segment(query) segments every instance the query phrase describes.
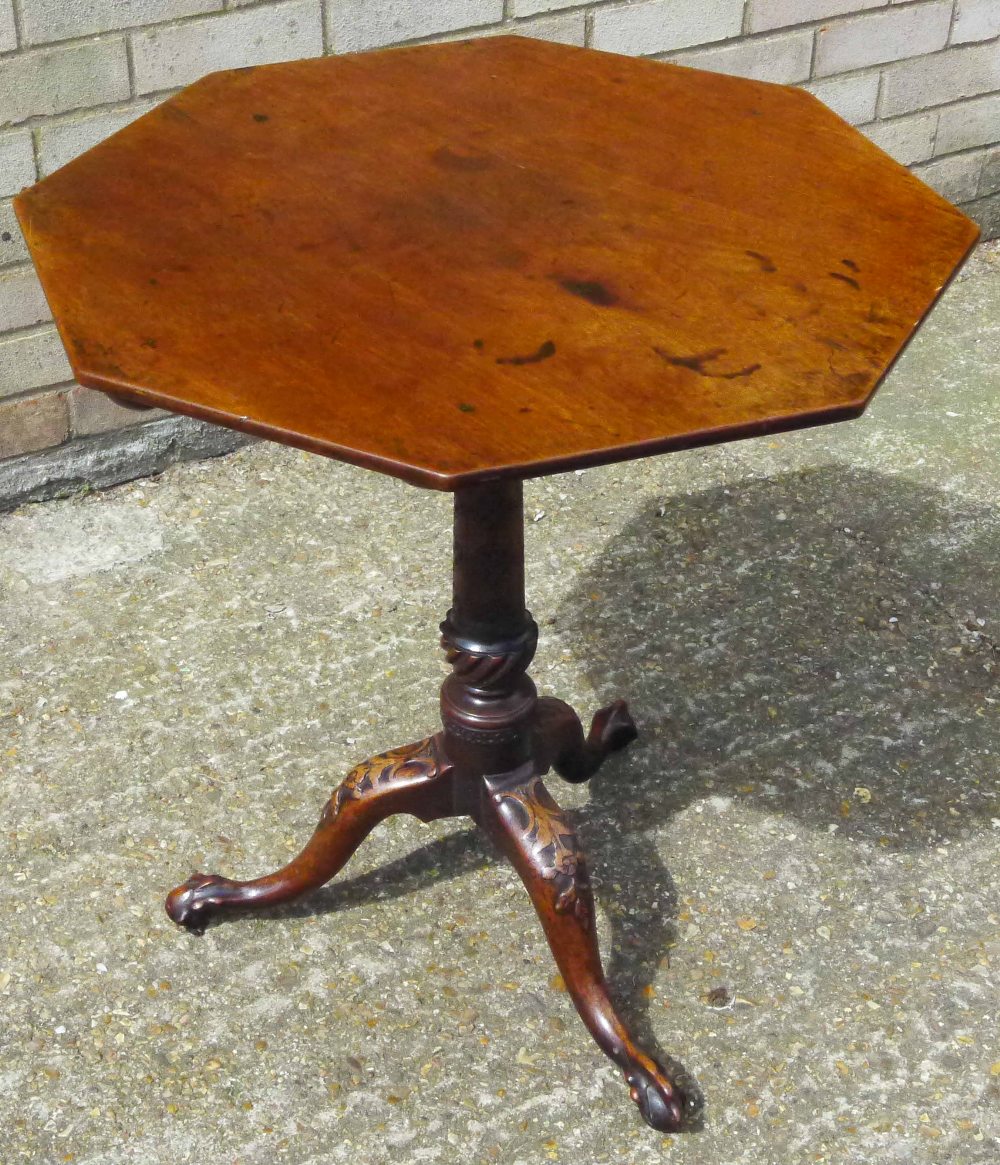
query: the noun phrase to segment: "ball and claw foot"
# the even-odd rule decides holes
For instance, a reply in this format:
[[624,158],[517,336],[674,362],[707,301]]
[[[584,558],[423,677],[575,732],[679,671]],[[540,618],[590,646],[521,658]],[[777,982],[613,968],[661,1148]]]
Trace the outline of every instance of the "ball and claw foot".
[[535,738],[535,757],[539,772],[547,772],[551,767],[564,779],[572,783],[584,783],[595,774],[609,755],[623,749],[638,737],[638,732],[625,701],[618,700],[594,714],[589,731],[585,737],[580,718],[569,704],[554,698],[542,698],[537,703]]
[[625,1079],[630,1091],[630,1097],[637,1106],[645,1123],[660,1132],[669,1133],[678,1132],[682,1123],[682,1101],[662,1070],[650,1059],[648,1066],[637,1063],[625,1071]]
[[171,920],[195,934],[203,933],[213,916],[282,905],[320,888],[339,872],[368,835],[383,820],[398,813],[408,813],[426,822],[453,815],[452,767],[441,750],[437,736],[384,752],[355,766],[330,799],[311,838],[299,854],[279,870],[249,881],[237,881],[214,874],[197,873],[167,895],[166,910]]
[[619,699],[596,713],[593,718],[588,739],[598,744],[607,753],[619,752],[638,738],[638,731],[626,702]]
[[212,874],[195,873],[182,885],[172,890],[166,901],[166,911],[171,920],[194,934],[203,934],[213,914],[223,903],[224,897],[221,891],[235,885],[231,880]]

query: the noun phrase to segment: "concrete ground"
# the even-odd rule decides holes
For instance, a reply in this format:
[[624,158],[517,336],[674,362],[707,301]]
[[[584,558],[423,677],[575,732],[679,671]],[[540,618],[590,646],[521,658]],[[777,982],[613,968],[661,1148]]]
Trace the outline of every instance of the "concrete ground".
[[642,1125],[619,1079],[577,1022],[518,880],[464,824],[393,819],[366,844],[341,880],[298,907],[215,927],[199,940],[172,927],[161,910],[164,893],[198,866],[249,877],[282,863],[309,835],[328,792],[357,759],[433,731],[443,663],[434,632],[448,602],[449,498],[265,443],[105,493],[26,508],[0,519],[0,863],[0,1161],[225,1165],[456,1162],[675,1162],[679,1165],[794,1165],[799,1162],[994,1165],[1000,1158],[1000,809],[998,805],[1000,558],[1000,250],[980,250],[860,422],[536,481],[528,486],[530,598],[543,635],[534,674],[541,688],[589,710],[618,693],[629,696],[644,736],[586,787],[550,786],[573,813],[592,860],[609,973],[630,1022],[652,1048],[682,1064],[705,1101],[694,1130],[665,1138]]

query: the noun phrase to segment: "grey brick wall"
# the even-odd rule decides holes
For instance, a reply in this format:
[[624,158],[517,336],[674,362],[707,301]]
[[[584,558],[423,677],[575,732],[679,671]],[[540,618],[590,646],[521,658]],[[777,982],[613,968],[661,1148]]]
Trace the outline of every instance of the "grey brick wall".
[[[988,237],[1000,235],[1000,0],[0,0],[0,484],[0,495],[39,496],[47,476],[66,481],[66,466],[95,466],[94,450],[124,478],[183,454],[187,422],[125,409],[74,384],[12,212],[11,196],[142,114],[176,89],[215,69],[466,35],[485,36],[507,31],[805,87],[979,221]],[[196,455],[226,447],[192,425],[189,452]]]

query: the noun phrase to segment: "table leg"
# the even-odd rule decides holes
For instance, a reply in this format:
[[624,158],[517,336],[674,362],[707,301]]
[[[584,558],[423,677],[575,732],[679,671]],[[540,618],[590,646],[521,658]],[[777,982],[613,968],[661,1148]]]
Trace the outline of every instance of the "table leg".
[[167,897],[167,913],[178,924],[200,932],[214,915],[289,902],[323,885],[340,870],[374,826],[392,814],[409,813],[425,821],[470,814],[511,860],[528,889],[565,983],[582,1019],[604,1052],[623,1070],[632,1097],[648,1124],[661,1131],[675,1131],[681,1123],[682,1097],[663,1068],[635,1044],[611,1001],[596,937],[594,906],[584,859],[572,827],[540,779],[551,768],[573,783],[589,780],[609,754],[628,745],[637,731],[623,700],[597,712],[587,735],[571,706],[553,698],[539,699],[527,672],[535,651],[538,630],[524,604],[523,500],[520,481],[467,487],[455,495],[454,603],[442,627],[442,642],[453,671],[441,689],[442,733],[381,755],[356,767],[332,797],[311,840],[293,861],[273,874],[244,883],[212,874],[196,874]]
[[323,886],[341,869],[372,830],[389,816],[406,812],[426,822],[453,814],[452,768],[444,758],[439,739],[434,737],[378,755],[356,766],[332,796],[310,841],[296,858],[275,873],[250,881],[240,882],[212,874],[197,873],[169,894],[165,907],[172,920],[194,932],[201,933],[213,916],[231,911],[267,907],[289,902]]
[[584,857],[572,826],[537,775],[520,784],[508,785],[502,777],[485,777],[480,822],[515,867],[530,894],[563,979],[580,1016],[599,1046],[623,1071],[632,1098],[647,1123],[659,1131],[676,1132],[681,1122],[681,1097],[662,1067],[635,1045],[612,1003],[601,962],[596,933],[594,905]]
[[572,783],[583,783],[591,778],[610,754],[624,748],[638,737],[638,732],[625,701],[617,700],[594,715],[589,733],[585,739],[580,718],[570,705],[559,699],[548,697],[537,700],[535,730],[535,757],[539,772],[543,773],[552,768],[564,779]]

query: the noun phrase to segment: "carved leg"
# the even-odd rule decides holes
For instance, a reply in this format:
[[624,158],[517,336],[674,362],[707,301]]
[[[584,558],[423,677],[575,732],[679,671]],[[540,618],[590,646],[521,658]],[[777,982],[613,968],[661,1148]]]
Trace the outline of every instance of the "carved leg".
[[481,824],[509,858],[528,889],[561,974],[579,1014],[602,1050],[623,1070],[632,1097],[647,1124],[660,1131],[676,1131],[681,1121],[681,1097],[663,1069],[636,1046],[615,1010],[604,975],[596,937],[594,905],[585,864],[574,830],[537,775],[526,783],[505,787],[503,778],[484,778],[485,789],[481,811]]
[[324,885],[343,867],[369,833],[386,817],[405,812],[427,822],[452,814],[452,767],[443,757],[437,736],[381,754],[356,766],[331,797],[314,834],[301,853],[281,870],[252,881],[240,882],[212,874],[197,873],[169,894],[165,907],[172,921],[200,934],[212,916],[232,910],[271,906],[291,901]]
[[571,783],[583,783],[595,774],[608,755],[624,748],[637,738],[638,733],[625,701],[619,700],[595,713],[589,733],[585,740],[580,719],[572,707],[559,699],[545,698],[537,702],[536,737],[536,756],[541,773],[553,768],[562,777]]

